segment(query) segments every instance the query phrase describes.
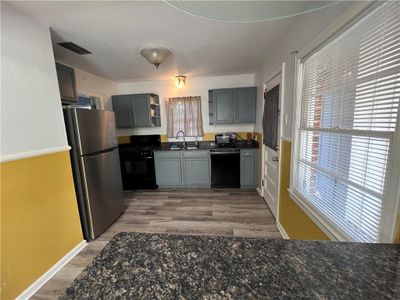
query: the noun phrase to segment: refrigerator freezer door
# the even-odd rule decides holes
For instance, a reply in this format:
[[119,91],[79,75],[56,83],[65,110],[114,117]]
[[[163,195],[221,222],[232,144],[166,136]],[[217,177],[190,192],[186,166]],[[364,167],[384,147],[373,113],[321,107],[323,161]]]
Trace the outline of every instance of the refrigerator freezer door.
[[82,162],[84,187],[89,215],[89,219],[92,226],[92,238],[96,238],[110,226],[123,212],[125,208],[123,197],[122,184],[118,148],[114,150],[91,156],[87,156],[81,157]]
[[78,143],[78,147],[79,155],[85,155],[98,152],[118,146],[116,135],[115,117],[114,112],[101,110],[92,110],[77,108],[71,108],[73,112],[75,127]]

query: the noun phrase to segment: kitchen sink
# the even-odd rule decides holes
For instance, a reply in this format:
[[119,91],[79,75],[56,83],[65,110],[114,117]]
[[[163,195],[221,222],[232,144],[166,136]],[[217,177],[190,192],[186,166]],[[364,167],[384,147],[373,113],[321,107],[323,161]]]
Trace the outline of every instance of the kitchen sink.
[[179,147],[175,145],[172,146],[171,145],[169,149],[173,151],[177,150],[181,151],[186,150],[196,150],[200,149],[197,147],[199,146],[191,145],[184,147]]

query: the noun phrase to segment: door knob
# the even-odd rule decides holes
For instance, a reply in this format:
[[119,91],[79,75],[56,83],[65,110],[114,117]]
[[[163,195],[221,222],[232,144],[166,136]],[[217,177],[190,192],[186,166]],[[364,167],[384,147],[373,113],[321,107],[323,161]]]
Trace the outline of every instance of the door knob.
[[276,156],[277,157],[272,157],[272,161],[278,162],[279,160],[280,159]]

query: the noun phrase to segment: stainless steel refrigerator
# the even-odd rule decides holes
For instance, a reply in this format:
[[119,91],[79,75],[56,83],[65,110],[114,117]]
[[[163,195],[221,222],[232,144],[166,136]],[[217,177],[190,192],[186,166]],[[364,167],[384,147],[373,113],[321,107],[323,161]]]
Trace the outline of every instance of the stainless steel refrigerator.
[[71,147],[71,160],[74,177],[74,181],[83,233],[85,239],[90,240],[95,239],[111,225],[123,212],[125,208],[123,197],[123,193],[116,130],[114,112],[99,110],[92,110],[80,108],[64,107],[64,114],[68,138],[69,143]]

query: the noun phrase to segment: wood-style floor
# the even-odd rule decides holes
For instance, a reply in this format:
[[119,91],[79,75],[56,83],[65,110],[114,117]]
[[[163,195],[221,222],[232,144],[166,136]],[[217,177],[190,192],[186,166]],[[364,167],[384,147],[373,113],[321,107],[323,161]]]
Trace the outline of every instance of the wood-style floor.
[[92,260],[114,235],[121,232],[172,233],[177,234],[249,237],[272,238],[282,238],[277,228],[275,220],[264,201],[255,190],[225,189],[157,189],[159,190],[129,192],[125,194],[126,211],[112,226],[97,239],[89,244],[34,295],[31,299],[53,299],[58,297],[72,282],[75,278]]

